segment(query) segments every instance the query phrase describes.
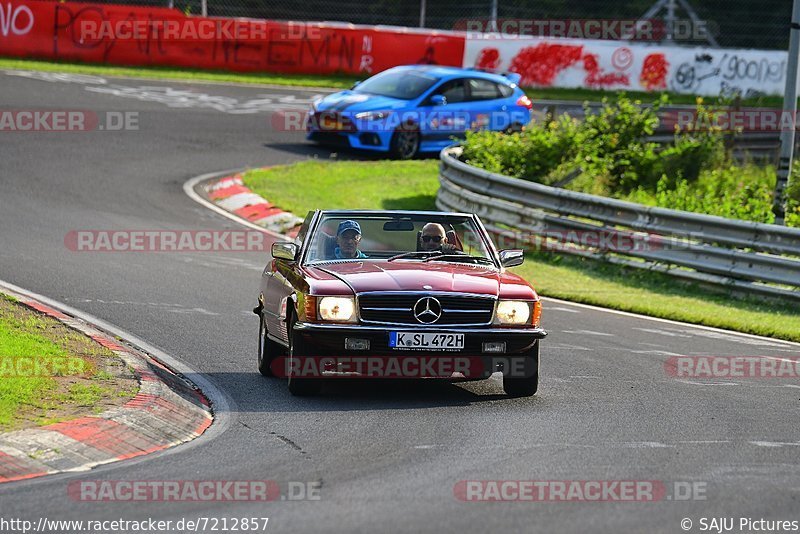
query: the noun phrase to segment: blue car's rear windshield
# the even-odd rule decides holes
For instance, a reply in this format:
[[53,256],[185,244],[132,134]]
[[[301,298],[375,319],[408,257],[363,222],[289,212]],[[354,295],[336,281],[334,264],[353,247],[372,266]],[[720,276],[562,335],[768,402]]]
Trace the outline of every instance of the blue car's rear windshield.
[[357,86],[354,91],[360,93],[366,93],[383,96],[406,100],[410,100],[418,97],[437,82],[439,78],[417,71],[404,71],[389,70],[372,77]]

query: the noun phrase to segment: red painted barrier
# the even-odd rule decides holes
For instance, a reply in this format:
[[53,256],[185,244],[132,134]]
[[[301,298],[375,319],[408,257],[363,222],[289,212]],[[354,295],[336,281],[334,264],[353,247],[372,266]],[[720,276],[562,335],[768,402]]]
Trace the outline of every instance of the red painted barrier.
[[336,73],[375,73],[396,65],[415,63],[433,63],[455,66],[462,65],[465,39],[462,34],[339,24],[295,23],[259,20],[187,16],[174,9],[83,3],[14,0],[0,3],[0,55],[9,56],[144,66],[167,66],[268,72],[329,74]]

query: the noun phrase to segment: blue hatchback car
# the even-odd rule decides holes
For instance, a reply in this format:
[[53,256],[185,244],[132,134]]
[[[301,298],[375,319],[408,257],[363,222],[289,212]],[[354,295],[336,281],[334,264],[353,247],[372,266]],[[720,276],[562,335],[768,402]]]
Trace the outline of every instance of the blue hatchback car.
[[467,130],[487,129],[499,131],[518,131],[531,121],[532,102],[517,85],[519,74],[500,75],[476,70],[428,65],[411,65],[391,68],[355,85],[351,89],[329,95],[315,101],[307,118],[308,139],[320,143],[388,153],[397,158],[408,159],[425,152],[437,152],[453,143],[453,138],[461,138]]

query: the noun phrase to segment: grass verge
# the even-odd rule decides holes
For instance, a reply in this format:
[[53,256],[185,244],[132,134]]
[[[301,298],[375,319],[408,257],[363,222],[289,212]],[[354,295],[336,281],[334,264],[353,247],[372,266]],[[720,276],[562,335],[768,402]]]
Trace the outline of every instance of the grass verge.
[[[739,299],[715,290],[676,280],[666,275],[547,252],[527,253],[525,264],[512,270],[532,282],[542,295],[652,316],[796,341],[800,341],[800,307],[777,303],[771,303],[749,297]],[[302,216],[308,211],[319,208],[420,209],[436,209],[434,202],[438,184],[438,160],[419,161],[329,162],[311,161],[247,172],[244,177],[245,184],[277,205]]]
[[138,389],[138,383],[133,374],[115,354],[81,333],[71,329],[58,321],[34,311],[0,294],[0,432],[44,425],[98,413],[122,404],[134,396]]
[[[351,87],[355,81],[365,79],[365,75],[360,76],[346,75],[300,75],[269,73],[245,73],[217,70],[186,69],[169,67],[132,67],[85,63],[56,62],[28,59],[0,58],[0,68],[43,71],[153,79],[170,79],[184,81],[204,81],[249,84],[263,84],[343,89]],[[604,97],[613,98],[618,92],[586,89],[536,88],[525,88],[526,93],[534,100],[600,101]],[[780,107],[784,104],[781,96],[763,96],[741,100],[744,106]],[[697,96],[667,92],[671,103],[693,105]],[[631,98],[646,101],[657,99],[661,93],[627,92]]]
[[56,62],[24,59],[0,58],[0,68],[7,69],[30,70],[53,72],[152,79],[168,79],[184,81],[203,81],[248,84],[265,84],[344,89],[352,86],[354,82],[364,77],[341,75],[305,75],[258,73],[245,73],[169,67],[132,67],[101,64]]

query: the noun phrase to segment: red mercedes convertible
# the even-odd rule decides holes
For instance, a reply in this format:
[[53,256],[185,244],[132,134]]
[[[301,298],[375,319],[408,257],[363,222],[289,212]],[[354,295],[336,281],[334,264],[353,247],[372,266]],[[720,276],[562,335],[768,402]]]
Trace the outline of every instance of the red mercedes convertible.
[[341,376],[471,379],[484,379],[499,371],[503,374],[503,388],[509,396],[531,396],[538,390],[540,341],[547,335],[540,325],[541,303],[535,290],[523,279],[505,269],[523,263],[523,250],[497,250],[478,216],[463,213],[347,210],[309,212],[295,241],[272,244],[272,260],[263,273],[255,313],[260,317],[258,369],[265,376],[287,376],[289,391],[295,395],[318,394],[326,379]]

